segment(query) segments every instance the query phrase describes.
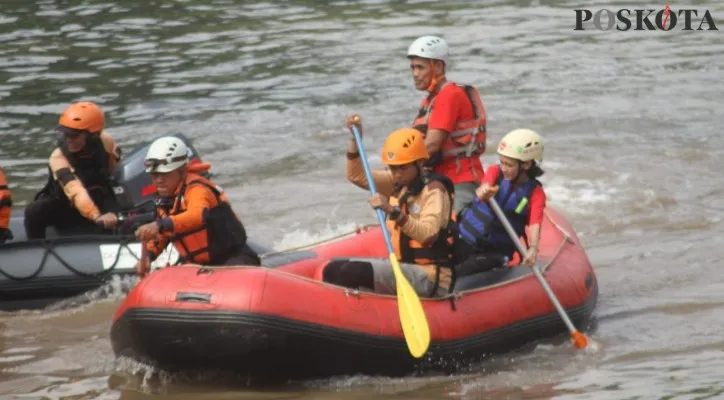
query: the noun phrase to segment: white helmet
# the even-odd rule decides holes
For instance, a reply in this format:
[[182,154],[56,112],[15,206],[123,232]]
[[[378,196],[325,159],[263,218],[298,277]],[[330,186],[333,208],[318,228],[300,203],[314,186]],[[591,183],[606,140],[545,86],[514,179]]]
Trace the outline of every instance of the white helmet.
[[524,162],[536,160],[542,163],[544,146],[541,136],[533,130],[525,129],[516,129],[504,136],[500,142],[497,150],[498,154]]
[[448,46],[445,40],[440,37],[427,35],[429,36],[423,36],[417,39],[409,46],[407,56],[410,57],[418,57],[430,59],[440,60],[447,63],[449,52]]
[[168,136],[156,139],[150,146],[145,158],[145,171],[148,173],[167,173],[175,170],[187,164],[189,160],[189,150],[184,142],[180,138]]

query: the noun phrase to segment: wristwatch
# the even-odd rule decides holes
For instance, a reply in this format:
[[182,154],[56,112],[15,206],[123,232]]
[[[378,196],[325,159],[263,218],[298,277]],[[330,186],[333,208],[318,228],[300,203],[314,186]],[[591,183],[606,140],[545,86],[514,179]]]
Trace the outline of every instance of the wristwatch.
[[401,213],[401,208],[398,206],[394,206],[392,212],[389,213],[389,218],[392,220],[396,220],[400,217]]

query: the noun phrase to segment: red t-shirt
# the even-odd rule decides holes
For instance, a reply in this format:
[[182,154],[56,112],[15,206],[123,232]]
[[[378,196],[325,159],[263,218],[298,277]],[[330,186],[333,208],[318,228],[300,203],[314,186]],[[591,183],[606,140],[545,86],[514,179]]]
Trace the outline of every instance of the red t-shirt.
[[[457,122],[474,119],[474,114],[472,105],[463,88],[453,84],[446,84],[435,97],[434,103],[429,117],[427,131],[434,129],[445,130],[448,134],[453,131]],[[446,159],[435,167],[434,171],[450,178],[453,183],[472,182],[480,183],[484,173],[480,157],[473,156],[472,158],[459,158],[460,169],[458,173],[456,160],[452,158]],[[422,108],[429,104],[427,97],[421,103]],[[478,175],[476,180],[473,170]]]
[[[542,186],[536,186],[532,192],[531,196],[527,205],[527,213],[528,225],[540,224],[543,219],[544,211],[546,204],[546,196]],[[486,170],[483,182],[495,187],[498,178],[502,172],[499,165],[491,165]]]

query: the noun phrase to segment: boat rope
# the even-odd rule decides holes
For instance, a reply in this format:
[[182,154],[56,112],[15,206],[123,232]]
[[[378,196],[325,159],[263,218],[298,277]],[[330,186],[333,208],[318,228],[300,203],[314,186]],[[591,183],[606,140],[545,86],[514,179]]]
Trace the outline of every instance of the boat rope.
[[[119,245],[113,262],[110,267],[98,272],[89,273],[78,270],[72,266],[58,254],[55,248],[55,241],[44,239],[35,241],[43,248],[44,252],[39,266],[30,274],[26,276],[16,276],[6,272],[0,268],[0,275],[8,279],[15,281],[25,281],[30,280],[36,277],[43,271],[50,256],[51,255],[65,268],[78,276],[89,278],[98,278],[103,281],[116,267],[121,257],[121,253],[125,248],[135,259],[140,260],[128,245],[135,241],[135,237],[131,235],[118,235],[118,243],[108,243]],[[107,239],[107,235],[86,235],[82,236],[71,236],[76,240],[82,242],[85,240],[102,238]],[[12,242],[3,244],[0,248],[25,247],[34,240],[14,243]]]

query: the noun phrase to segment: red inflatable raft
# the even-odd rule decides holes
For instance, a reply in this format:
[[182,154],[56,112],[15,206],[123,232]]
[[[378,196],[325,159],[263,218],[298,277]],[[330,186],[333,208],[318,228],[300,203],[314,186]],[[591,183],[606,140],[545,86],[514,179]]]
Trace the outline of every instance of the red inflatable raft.
[[[408,353],[399,320],[396,297],[352,290],[320,282],[322,268],[334,257],[387,257],[381,230],[376,226],[299,250],[268,254],[262,257],[265,267],[237,267],[206,268],[196,265],[169,267],[154,272],[141,281],[129,294],[115,314],[111,334],[114,353],[171,371],[226,370],[260,381],[319,378],[337,375],[356,374],[399,376],[430,368],[452,370],[469,365],[487,355],[513,349],[529,342],[567,332],[565,327],[530,268],[521,266],[497,269],[457,279],[455,293],[444,299],[422,299],[431,334],[431,343],[427,354],[421,359],[415,359]],[[539,264],[552,289],[578,329],[585,330],[596,304],[598,289],[593,268],[571,227],[561,215],[548,208],[542,225]]]

